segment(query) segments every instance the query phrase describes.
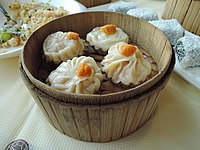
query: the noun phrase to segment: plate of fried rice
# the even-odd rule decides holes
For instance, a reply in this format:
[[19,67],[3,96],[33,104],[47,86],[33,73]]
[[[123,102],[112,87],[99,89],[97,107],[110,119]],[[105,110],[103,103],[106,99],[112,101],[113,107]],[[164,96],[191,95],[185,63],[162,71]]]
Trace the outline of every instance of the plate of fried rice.
[[2,13],[0,13],[0,58],[6,58],[18,56],[23,47],[24,44],[30,35],[39,27],[57,18],[67,15],[84,11],[87,11],[87,8],[78,2],[74,0],[58,0],[60,1],[54,0],[49,1],[39,0],[0,0],[1,5],[3,6],[8,13],[12,20],[10,20],[6,19]]

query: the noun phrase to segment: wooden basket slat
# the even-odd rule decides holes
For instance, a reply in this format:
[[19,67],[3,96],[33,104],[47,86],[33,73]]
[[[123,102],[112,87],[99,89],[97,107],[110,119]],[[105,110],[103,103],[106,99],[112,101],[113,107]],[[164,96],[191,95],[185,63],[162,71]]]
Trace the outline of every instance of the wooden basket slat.
[[194,23],[195,19],[197,16],[198,15],[200,14],[198,14],[200,7],[200,1],[192,1],[192,2],[188,11],[186,15],[184,20],[183,21],[183,25],[186,30],[191,31],[192,31],[191,28]]
[[91,138],[93,142],[97,142],[99,141],[99,137],[101,137],[100,124],[100,107],[97,109],[88,109],[88,113],[89,121],[90,126]]
[[139,123],[139,126],[142,126],[145,122],[146,121],[148,120],[149,113],[149,111],[150,113],[153,108],[155,104],[155,101],[152,101],[158,98],[157,97],[159,93],[155,93],[151,95],[148,100],[146,108],[143,114],[142,118]]
[[70,134],[64,133],[68,135],[68,134],[72,137],[78,139],[80,139],[80,137],[77,125],[76,124],[73,112],[72,113],[72,108],[68,105],[66,106],[60,106],[60,109],[61,113],[63,116],[65,120],[65,122],[62,122],[65,124],[65,128],[68,128],[70,132]]
[[43,97],[39,97],[40,101],[42,105],[46,110],[47,112],[48,110],[48,113],[49,119],[50,117],[53,123],[55,128],[61,132],[63,132],[63,129],[61,127],[59,121],[58,123],[58,119],[57,116],[56,116],[54,111],[52,107],[52,105],[57,105],[55,104],[52,102],[52,103],[48,101],[44,100],[44,98]]
[[[160,58],[159,62],[160,66],[157,67],[162,67],[164,64],[168,62],[168,58],[172,57],[171,56],[168,52],[168,51],[171,46],[172,45],[168,45],[163,43],[164,47],[163,46],[163,51],[161,52],[163,52],[161,57]],[[161,69],[165,71],[163,72],[165,72],[167,68],[163,68]]]
[[[165,52],[165,50],[166,50],[171,47],[167,47],[168,43],[167,45],[167,39],[164,39],[164,35],[162,34],[161,33],[159,29],[157,27],[154,33],[154,37],[153,35],[154,40],[152,40],[153,50],[152,49],[153,53],[154,58],[153,56],[153,58],[157,60],[158,64],[157,62],[158,68],[160,70],[166,70],[162,73],[166,73],[165,72],[168,67],[163,67],[165,66],[164,65],[170,56],[169,54],[168,56],[168,52],[170,51]],[[160,51],[155,51],[155,49],[157,49],[160,48]],[[162,60],[163,61],[162,57],[163,59],[163,56],[166,61],[165,60],[163,64]],[[168,66],[170,64],[166,65]],[[164,56],[167,55],[166,57]]]
[[111,2],[111,0],[77,0],[85,6],[88,7],[92,7],[100,5],[106,4]]
[[200,19],[200,1],[198,0],[167,0],[164,11],[163,12],[162,18],[165,19],[170,19],[174,18],[178,20],[180,23],[186,30],[198,35],[200,35],[199,31],[198,33],[198,28],[200,24],[199,17]]
[[151,107],[151,111],[150,109],[147,119],[149,119],[151,117],[151,113],[152,115],[157,107],[158,103],[158,102],[160,98],[161,94],[162,96],[163,91],[164,90],[160,91],[157,95],[156,100],[154,102],[153,107]]
[[193,23],[190,29],[190,31],[196,33],[197,34],[198,27],[200,26],[200,6],[199,9],[198,13],[195,18]]
[[112,140],[113,126],[114,126],[113,119],[113,115],[115,115],[111,112],[113,111],[112,109],[114,108],[111,108],[107,109],[101,109],[100,118],[100,140],[103,141],[108,141],[106,140],[110,141]]
[[74,119],[76,123],[77,129],[80,136],[80,140],[83,139],[87,141],[92,141],[90,130],[90,123],[88,117],[87,109],[79,107],[72,107],[73,115],[75,116]]
[[174,9],[173,14],[172,13],[173,18],[175,18],[182,24],[184,18],[186,13],[187,12],[190,5],[191,1],[185,0],[178,0]]
[[149,97],[147,98],[146,98],[139,102],[136,112],[137,115],[135,115],[131,129],[131,131],[134,131],[140,127],[138,126],[140,121],[142,118],[142,117],[147,105]]
[[[167,0],[164,10],[162,16],[162,18],[169,19],[171,18],[175,9],[177,2],[177,0]],[[171,7],[168,7],[169,6]]]
[[196,34],[199,35],[200,35],[200,26],[199,24]]
[[[57,121],[61,129],[60,133],[61,132],[67,134],[70,136],[72,136],[75,134],[71,133],[71,129],[67,127],[69,126],[64,125],[66,124],[66,123],[65,119],[62,114],[60,108],[59,104],[54,102],[52,102],[50,103],[52,108],[54,112],[54,114],[57,119]],[[45,100],[45,101],[49,102],[46,100]]]
[[155,50],[153,42],[154,39],[153,38],[155,33],[156,27],[149,25],[149,23],[147,22],[140,22],[138,25],[136,41],[136,43],[142,47],[142,48],[146,50],[147,48],[148,50],[148,51],[156,62],[157,62],[157,58],[155,56],[155,52],[154,52]]
[[[121,138],[123,134],[121,133],[123,133],[123,129],[126,122],[127,118],[126,118],[128,111],[129,110],[127,105],[123,105],[125,106],[118,108],[116,111],[116,108],[113,112],[114,116],[113,120],[114,119],[113,123],[114,122],[113,130],[112,139],[113,140],[115,140]],[[128,119],[130,119],[129,117]]]
[[127,114],[125,123],[122,135],[122,137],[129,135],[131,133],[131,129],[134,123],[134,118],[136,115],[137,108],[139,104],[139,101],[137,101],[129,105],[127,109],[128,109],[128,113]]

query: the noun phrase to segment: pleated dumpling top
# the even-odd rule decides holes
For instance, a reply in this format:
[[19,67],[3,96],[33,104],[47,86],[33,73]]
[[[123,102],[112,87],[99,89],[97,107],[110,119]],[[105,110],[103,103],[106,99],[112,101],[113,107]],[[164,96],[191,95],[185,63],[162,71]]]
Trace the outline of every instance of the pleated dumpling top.
[[43,50],[47,61],[52,61],[56,63],[60,63],[61,61],[65,61],[72,58],[83,54],[83,51],[85,47],[82,39],[80,38],[78,33],[72,32],[63,32],[59,31],[49,35],[45,40],[43,44]]
[[52,87],[58,90],[60,90],[67,93],[86,94],[93,94],[97,91],[99,90],[103,76],[101,70],[97,65],[93,58],[91,57],[82,56],[80,57],[75,57],[71,60],[66,61],[68,62],[63,62],[59,65],[57,69],[51,72],[47,79],[47,83]]
[[125,43],[126,42],[120,42],[108,49],[108,53],[104,58],[102,62],[101,62],[103,66],[103,70],[112,81],[112,82],[116,83],[120,83],[120,82],[125,85],[127,85],[131,84],[136,85],[140,83],[141,82],[145,81],[146,77],[151,73],[151,65],[150,63],[144,56],[137,46]]
[[100,49],[105,52],[106,50],[107,52],[109,48],[119,42],[124,42],[128,43],[128,39],[129,39],[127,34],[121,29],[112,24],[109,24],[101,27],[97,27],[92,30],[92,31],[87,34],[86,39],[90,44],[92,47],[93,45],[96,50]]

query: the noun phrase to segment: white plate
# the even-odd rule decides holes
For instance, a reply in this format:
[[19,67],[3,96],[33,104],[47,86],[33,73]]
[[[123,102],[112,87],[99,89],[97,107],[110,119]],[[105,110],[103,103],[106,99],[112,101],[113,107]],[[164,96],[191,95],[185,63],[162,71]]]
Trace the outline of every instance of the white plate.
[[195,86],[196,87],[200,90],[200,67],[188,68],[184,68],[186,69],[181,68],[180,64],[177,58],[176,60],[175,69],[174,67],[175,72],[188,82]]
[[[62,6],[67,10],[68,10],[70,14],[86,11],[87,11],[87,8],[81,4],[74,0],[51,0],[50,3],[51,4],[58,7],[58,6]],[[0,51],[5,50],[8,52],[0,53],[0,58],[5,58],[14,57],[19,55],[23,47],[24,46],[18,46],[20,47],[10,48],[0,48]],[[0,2],[8,12],[9,14],[9,10],[8,5],[9,4],[15,0],[0,0]],[[1,12],[0,13],[0,29],[6,20]],[[18,1],[23,3],[32,1],[30,0],[18,0]],[[35,2],[39,2],[43,1],[44,2],[48,2],[48,0],[35,0]]]

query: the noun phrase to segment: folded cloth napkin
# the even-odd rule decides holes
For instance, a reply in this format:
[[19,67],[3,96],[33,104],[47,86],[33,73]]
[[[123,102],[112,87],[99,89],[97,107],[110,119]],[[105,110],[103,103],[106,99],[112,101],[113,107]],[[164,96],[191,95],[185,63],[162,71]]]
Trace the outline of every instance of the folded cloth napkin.
[[160,19],[158,18],[158,14],[151,8],[134,8],[136,9],[131,9],[127,11],[127,14],[134,16],[139,18],[144,19],[148,21],[156,20]]
[[109,11],[116,12],[126,13],[127,11],[131,9],[135,9],[136,8],[136,4],[133,2],[128,2],[120,1],[116,1],[118,2],[111,3],[111,4],[108,8]]
[[177,56],[178,59],[182,68],[191,67],[200,67],[200,37],[195,35],[190,34],[183,37],[178,40],[176,46],[175,44],[174,51],[176,52]]
[[152,24],[157,27],[166,35],[168,39],[171,44],[171,45],[175,45],[177,42],[177,40],[184,36],[185,29],[184,31],[184,29],[176,19],[164,20],[161,19],[153,21],[148,21]]

